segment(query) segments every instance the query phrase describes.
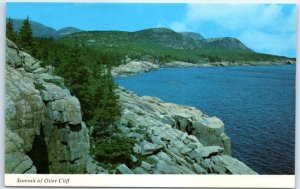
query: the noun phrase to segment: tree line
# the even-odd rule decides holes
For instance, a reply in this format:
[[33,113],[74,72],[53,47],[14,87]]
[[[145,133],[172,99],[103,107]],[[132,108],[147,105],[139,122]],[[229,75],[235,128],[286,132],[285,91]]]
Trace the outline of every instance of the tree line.
[[41,38],[33,37],[32,30],[28,16],[23,22],[22,26],[18,32],[14,31],[13,25],[13,21],[9,18],[6,25],[6,36],[18,45],[22,50],[26,51],[39,60],[43,61],[43,66],[50,65],[55,67],[55,73],[65,79],[65,85],[70,89],[71,93],[77,97],[80,101],[84,120],[90,128],[93,128],[93,138],[108,137],[114,132],[116,120],[118,119],[121,114],[121,109],[119,103],[119,97],[115,91],[117,86],[114,82],[111,72],[112,66],[117,64],[118,59],[114,58],[118,56],[111,53],[99,53],[85,46],[80,46],[76,44],[72,46],[66,45],[52,38]]

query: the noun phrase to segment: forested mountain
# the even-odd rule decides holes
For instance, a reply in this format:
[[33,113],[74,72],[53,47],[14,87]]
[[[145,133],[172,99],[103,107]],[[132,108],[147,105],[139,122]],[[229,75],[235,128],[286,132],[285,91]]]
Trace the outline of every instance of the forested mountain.
[[[55,30],[55,29],[42,24],[34,21],[30,21],[30,23],[34,37],[51,37],[56,38],[71,34],[76,32],[80,32],[82,30],[72,27],[66,27],[59,30]],[[13,27],[14,31],[19,32],[21,27],[24,20],[25,19],[11,19],[13,23]]]
[[[119,58],[123,60],[127,59],[138,60],[145,60],[160,64],[161,63],[175,61],[181,61],[193,63],[197,63],[230,62],[243,62],[278,61],[282,62],[292,60],[286,57],[259,53],[252,50],[245,45],[238,39],[230,37],[215,38],[205,39],[201,34],[192,32],[176,32],[167,28],[151,28],[133,32],[119,31],[83,31],[77,28],[71,27],[67,27],[57,30],[34,21],[30,21],[33,36],[41,38],[52,38],[56,39],[56,42],[64,44],[71,47],[78,46],[89,47],[98,52],[110,52],[117,53]],[[19,32],[23,21],[22,19],[12,19],[14,31]],[[124,61],[119,62],[124,64]]]
[[289,58],[284,57],[259,53],[255,52],[247,47],[238,39],[229,37],[205,39],[199,34],[189,32],[179,33],[167,28],[152,28],[134,32],[116,31],[88,31],[70,34],[59,39],[60,42],[70,45],[78,44],[88,46],[92,48],[117,52],[124,56],[128,56],[132,59],[143,60],[147,60],[152,62],[159,63],[174,61],[182,61],[194,63],[220,62],[223,61],[233,62],[258,61],[274,61],[287,59]]

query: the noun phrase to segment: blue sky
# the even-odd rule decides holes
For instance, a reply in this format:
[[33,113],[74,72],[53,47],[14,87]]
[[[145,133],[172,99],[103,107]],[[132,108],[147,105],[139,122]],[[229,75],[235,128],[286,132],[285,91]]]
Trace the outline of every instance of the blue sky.
[[296,57],[296,6],[291,4],[197,4],[157,4],[143,3],[139,4],[133,3],[124,4],[110,3],[7,3],[7,17],[16,18],[25,18],[29,16],[31,20],[36,21],[51,27],[58,29],[68,26],[72,26],[84,30],[116,30],[133,31],[155,27],[167,27],[177,31],[190,31],[202,34],[205,38],[230,36],[238,38],[245,44],[252,49],[258,52],[281,55],[292,57]]

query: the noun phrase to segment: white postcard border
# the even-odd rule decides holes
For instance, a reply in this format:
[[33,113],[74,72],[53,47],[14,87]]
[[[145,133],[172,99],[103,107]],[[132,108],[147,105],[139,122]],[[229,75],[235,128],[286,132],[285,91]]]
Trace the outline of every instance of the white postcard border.
[[[43,174],[5,174],[5,186],[32,186],[39,187],[43,186],[54,187],[200,187],[213,187],[236,188],[295,188],[295,176],[291,175],[261,175],[257,176],[247,175],[178,175],[123,175],[93,174],[89,175],[85,174],[51,174],[47,175]],[[31,182],[20,182],[25,180],[29,181]]]
[[[245,175],[186,175],[110,175],[68,174],[51,174],[47,175],[41,174],[4,174],[4,169],[1,169],[1,173],[0,184],[7,186],[21,186],[26,187],[30,186],[39,187],[161,187],[211,187],[234,188],[296,188],[300,187],[298,184],[300,180],[299,170],[300,168],[299,160],[300,154],[299,150],[300,142],[300,129],[299,131],[300,118],[299,107],[300,103],[298,98],[296,98],[296,164],[295,175],[259,175],[255,176]],[[142,3],[270,3],[299,4],[299,0],[43,0],[6,0],[6,2],[88,2],[92,3],[92,2],[137,3],[137,2]],[[5,96],[4,92],[5,86],[5,65],[1,63],[0,70],[0,86],[1,90],[0,95],[0,107],[1,113],[0,120],[2,127],[0,128],[2,139],[4,139],[4,120]],[[0,49],[0,61],[4,63],[5,43],[5,1],[0,1],[0,21],[0,42],[1,40]],[[299,84],[300,72],[299,60],[297,58],[296,75],[296,96],[300,96]],[[300,37],[299,21],[300,11],[298,6],[297,14],[298,12],[297,50],[297,56],[299,59],[300,51],[300,47],[299,43]],[[4,162],[4,140],[1,139],[0,144],[0,148],[2,152],[0,155],[1,165],[0,167],[5,167]],[[17,178],[22,179],[35,179],[36,183],[18,183]],[[45,179],[57,180],[56,183],[46,183]],[[40,179],[41,183],[37,183]],[[67,179],[69,179],[67,184]]]

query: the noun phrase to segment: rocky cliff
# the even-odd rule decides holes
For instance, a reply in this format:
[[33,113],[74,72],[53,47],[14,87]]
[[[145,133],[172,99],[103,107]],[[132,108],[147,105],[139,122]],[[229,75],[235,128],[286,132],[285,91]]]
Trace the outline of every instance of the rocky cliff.
[[147,96],[140,97],[120,87],[118,91],[120,98],[120,102],[123,108],[123,114],[120,121],[119,128],[124,134],[138,141],[133,148],[134,152],[132,157],[132,161],[136,160],[136,156],[143,156],[143,160],[140,165],[130,169],[124,164],[118,166],[117,172],[127,174],[189,174],[258,174],[249,167],[231,156],[231,141],[224,132],[224,125],[222,121],[215,117],[210,117],[195,108],[187,106],[181,106],[176,104],[164,102],[158,98]]
[[[148,96],[140,97],[121,87],[117,90],[122,108],[122,115],[118,122],[118,130],[125,135],[136,140],[131,157],[132,162],[142,161],[133,167],[125,164],[118,165],[115,170],[106,170],[98,166],[96,161],[91,158],[90,153],[89,132],[82,119],[79,100],[70,94],[69,90],[64,85],[63,78],[54,75],[51,67],[44,68],[40,66],[41,62],[35,59],[28,54],[19,50],[15,44],[7,39],[6,60],[6,92],[5,169],[5,173],[95,173],[99,174],[111,172],[125,174],[258,174],[243,163],[231,156],[231,141],[224,132],[224,123],[216,117],[211,117],[192,107],[178,105],[164,102],[157,98]],[[137,67],[138,63],[131,63]],[[158,68],[149,64],[149,67]],[[120,74],[116,70],[116,75]]]
[[53,75],[51,67],[45,68],[41,67],[40,62],[32,57],[28,54],[19,50],[15,44],[7,39],[6,58],[6,107],[5,158],[5,173],[84,173],[89,157],[89,140],[88,131],[82,120],[79,100],[70,94],[69,90],[63,85],[63,78]]

